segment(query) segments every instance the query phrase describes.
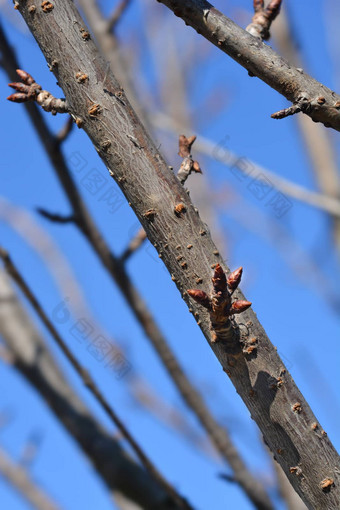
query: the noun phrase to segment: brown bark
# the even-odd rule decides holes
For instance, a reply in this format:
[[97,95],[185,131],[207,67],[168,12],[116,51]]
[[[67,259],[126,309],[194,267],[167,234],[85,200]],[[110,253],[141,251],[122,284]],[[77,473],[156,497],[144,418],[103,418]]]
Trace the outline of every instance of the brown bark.
[[[112,175],[118,183],[166,265],[183,298],[190,303],[186,290],[199,287],[208,292],[211,287],[212,267],[219,263],[225,267],[206,227],[202,222],[188,195],[177,179],[169,170],[165,162],[141,125],[119,85],[96,50],[94,43],[84,35],[87,31],[73,4],[67,0],[60,0],[48,14],[38,8],[33,16],[29,9],[34,2],[19,3],[19,9],[40,46],[66,96],[72,114],[83,121],[82,125]],[[291,483],[310,509],[332,509],[340,507],[340,483],[339,456],[295,384],[266,335],[254,312],[250,309],[235,318],[233,325],[234,336],[232,345],[210,342],[210,322],[206,311],[190,300],[191,309],[224,370],[229,376],[263,434],[266,442],[283,468]],[[79,84],[75,78],[77,72],[86,72],[89,78],[86,84]],[[179,216],[175,214],[175,207],[180,203],[185,204],[185,212]],[[236,299],[243,299],[242,292],[236,291]],[[258,47],[259,42],[251,38],[252,45]],[[257,347],[249,354],[249,344]],[[93,105],[99,114],[93,116]],[[272,299],[270,306],[276,306]],[[267,66],[266,75],[270,74]]]
[[[129,277],[123,259],[116,257],[110,250],[80,196],[72,178],[71,173],[66,163],[59,145],[34,103],[26,102],[24,104],[36,129],[70,203],[73,213],[64,220],[71,219],[84,235],[102,263],[119,288],[144,332],[151,342],[186,404],[194,412],[202,426],[206,431],[216,448],[232,469],[234,479],[243,489],[255,506],[264,510],[271,510],[271,503],[262,485],[251,473],[247,468],[230,438],[226,429],[219,424],[211,413],[198,390],[193,386],[153,318],[141,296]],[[13,51],[9,47],[0,26],[0,46],[3,56],[3,65],[12,79],[17,79],[14,69],[18,67]],[[89,15],[95,16],[95,27],[99,23],[98,18],[99,10],[90,10]],[[84,6],[96,7],[95,4],[85,2]],[[52,219],[51,215],[43,212],[44,216]],[[60,219],[53,215],[53,220]]]
[[302,70],[291,65],[258,38],[253,36],[241,28],[205,0],[157,0],[169,8],[188,25],[192,26],[195,30],[245,68],[252,76],[256,76],[285,97],[301,110],[317,122],[321,122],[327,127],[340,131],[340,96],[314,79]]

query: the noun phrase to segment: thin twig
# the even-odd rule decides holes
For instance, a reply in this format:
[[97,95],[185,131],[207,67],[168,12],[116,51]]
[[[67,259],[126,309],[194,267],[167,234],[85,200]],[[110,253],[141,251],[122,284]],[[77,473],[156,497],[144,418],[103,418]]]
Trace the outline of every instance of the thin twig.
[[128,442],[139,459],[144,466],[154,478],[164,489],[168,493],[170,498],[178,503],[184,509],[191,510],[192,508],[183,497],[181,497],[169,483],[164,478],[134,438],[103,395],[92,378],[89,372],[86,370],[72,353],[50,320],[26,282],[12,261],[9,255],[4,249],[0,247],[0,258],[3,260],[6,270],[19,287],[28,300],[47,329],[82,380],[84,384],[96,399],[118,429]]
[[56,510],[61,509],[50,498],[29,476],[26,470],[22,466],[13,463],[4,451],[0,450],[0,473],[11,485],[30,505],[37,510]]
[[[235,168],[244,174],[249,175],[249,169],[252,170],[251,177],[261,179],[261,175],[267,177],[277,190],[284,194],[309,205],[317,208],[329,214],[335,218],[340,218],[340,200],[328,195],[309,190],[302,186],[288,180],[261,166],[250,159],[242,157],[232,152],[228,147],[228,142],[223,141],[219,144],[200,135],[199,134],[195,146],[197,151],[211,158],[215,159],[230,168]],[[158,129],[164,130],[171,133],[176,136],[178,131],[182,130],[186,127],[177,124],[168,116],[161,113],[157,113],[151,116],[151,123]]]
[[108,18],[107,27],[108,32],[114,31],[117,25],[125,11],[131,2],[131,0],[121,0],[118,4],[114,9],[112,13]]
[[56,135],[56,141],[60,144],[64,142],[67,139],[71,132],[74,125],[74,122],[71,116],[67,119],[67,120],[64,125],[61,129]]
[[76,218],[72,215],[70,215],[66,216],[54,213],[50,213],[50,212],[42,208],[36,208],[37,212],[43,217],[47,219],[52,222],[57,223],[65,224],[70,223],[76,223]]
[[126,263],[127,261],[131,256],[133,254],[141,247],[146,240],[147,238],[144,228],[140,228],[137,233],[130,241],[128,245],[121,255],[119,260],[123,263]]

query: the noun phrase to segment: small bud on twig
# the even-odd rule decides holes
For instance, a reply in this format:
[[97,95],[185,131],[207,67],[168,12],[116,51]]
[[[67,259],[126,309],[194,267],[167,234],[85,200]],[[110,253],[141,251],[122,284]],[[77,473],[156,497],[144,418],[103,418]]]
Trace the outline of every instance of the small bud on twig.
[[200,290],[192,289],[188,289],[187,292],[197,303],[203,306],[208,309],[212,308],[211,307],[210,299],[206,293],[204,291]]
[[213,290],[210,296],[203,291],[198,289],[191,289],[187,290],[188,295],[198,303],[209,311],[211,323],[211,341],[215,342],[219,340],[229,341],[232,336],[233,330],[232,325],[229,318],[234,315],[242,313],[251,306],[251,302],[244,300],[238,300],[232,303],[231,298],[233,292],[239,284],[241,279],[243,269],[241,267],[231,273],[227,278],[220,264],[216,264],[214,268],[214,273],[212,278]]
[[52,94],[45,90],[42,90],[41,86],[35,82],[34,78],[28,73],[17,68],[17,73],[22,81],[18,82],[9,83],[10,87],[17,91],[17,92],[7,97],[8,100],[19,103],[30,101],[36,101],[45,111],[50,112],[54,115],[57,113],[67,113],[68,109],[67,104],[65,99],[55,98]]
[[214,274],[212,279],[213,285],[215,292],[222,292],[226,290],[227,288],[227,280],[224,272],[222,268],[218,263],[215,267],[215,269]]
[[248,301],[244,300],[238,300],[234,302],[233,302],[230,309],[231,314],[238,314],[243,312],[248,309],[251,305],[252,303]]
[[181,183],[184,184],[186,180],[192,171],[199,173],[203,173],[198,162],[192,160],[191,150],[192,146],[196,139],[194,135],[188,138],[184,135],[180,135],[179,140],[179,154],[183,159],[181,166],[178,172],[177,176]]
[[243,268],[241,267],[239,267],[239,268],[230,273],[227,279],[227,282],[228,286],[232,292],[237,289],[242,277]]

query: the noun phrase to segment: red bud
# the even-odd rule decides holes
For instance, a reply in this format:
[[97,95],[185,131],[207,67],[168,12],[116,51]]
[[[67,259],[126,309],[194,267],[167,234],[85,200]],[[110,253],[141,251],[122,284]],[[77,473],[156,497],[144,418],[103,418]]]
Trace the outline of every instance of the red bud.
[[35,81],[31,75],[25,71],[18,69],[16,71],[20,78],[25,84],[30,85],[34,83],[35,83]]
[[222,268],[218,263],[215,268],[214,277],[213,275],[212,281],[214,288],[215,292],[224,291],[226,290],[227,286],[227,282],[225,274]]
[[248,301],[244,300],[238,300],[234,302],[233,302],[230,309],[230,314],[238,314],[243,312],[248,309],[251,305],[252,303]]
[[7,97],[7,100],[14,102],[20,103],[25,102],[29,100],[29,98],[26,94],[22,93],[14,93]]
[[196,289],[190,289],[186,291],[197,303],[203,306],[208,309],[210,308],[210,300],[208,296],[204,291]]
[[20,92],[27,93],[29,90],[29,86],[24,84],[25,83],[17,82],[12,82],[14,83],[9,83],[8,86]]
[[229,288],[233,291],[237,288],[241,280],[242,276],[243,269],[244,268],[240,267],[239,268],[230,273],[227,279],[227,281]]

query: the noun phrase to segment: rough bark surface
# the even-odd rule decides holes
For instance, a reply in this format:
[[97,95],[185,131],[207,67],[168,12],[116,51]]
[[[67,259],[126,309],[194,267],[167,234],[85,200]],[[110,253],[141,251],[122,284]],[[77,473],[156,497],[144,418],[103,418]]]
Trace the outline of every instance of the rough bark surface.
[[[234,479],[243,489],[258,510],[272,510],[272,506],[269,498],[261,483],[252,474],[247,468],[232,442],[225,427],[221,427],[214,418],[199,392],[191,383],[149,311],[146,304],[129,277],[126,268],[122,259],[115,256],[111,251],[93,220],[77,190],[59,144],[56,144],[56,139],[46,123],[36,103],[26,102],[24,105],[55,170],[59,180],[69,200],[72,210],[71,217],[75,218],[75,224],[84,235],[97,254],[99,259],[115,282],[130,306],[135,317],[141,326],[146,336],[151,342],[186,403],[193,411],[216,447],[232,469]],[[5,36],[0,26],[0,48],[3,59],[2,64],[13,82],[18,78],[15,69],[20,68],[13,51],[8,44]],[[96,20],[98,16],[98,10],[95,3],[81,2],[83,8],[91,6],[94,8],[85,11],[91,18]]]
[[157,0],[172,10],[175,15],[183,19],[187,25],[191,26],[199,33],[245,68],[252,76],[256,76],[273,88],[293,103],[302,103],[302,110],[316,122],[321,122],[327,127],[340,131],[340,96],[314,79],[302,70],[291,65],[267,45],[258,38],[251,35],[240,27],[205,0]]
[[[73,4],[67,0],[59,0],[48,14],[39,7],[32,13],[29,8],[35,3],[29,0],[19,4],[19,9],[38,43],[65,94],[71,113],[79,119],[109,171],[119,185],[167,267],[183,298],[189,305],[210,345],[262,432],[265,440],[296,490],[310,509],[335,509],[340,507],[340,458],[289,374],[253,311],[249,309],[234,320],[234,344],[211,343],[209,318],[206,312],[189,298],[186,289],[198,288],[210,292],[212,268],[217,262],[226,267],[212,240],[207,227],[201,220],[185,190],[171,171],[141,125],[119,85],[97,50],[83,22]],[[77,72],[85,72],[88,76],[86,83],[79,84],[76,79]],[[181,215],[175,214],[175,207],[180,203],[184,204]],[[244,299],[241,292],[236,292],[236,299]],[[325,491],[325,480],[332,482]]]

